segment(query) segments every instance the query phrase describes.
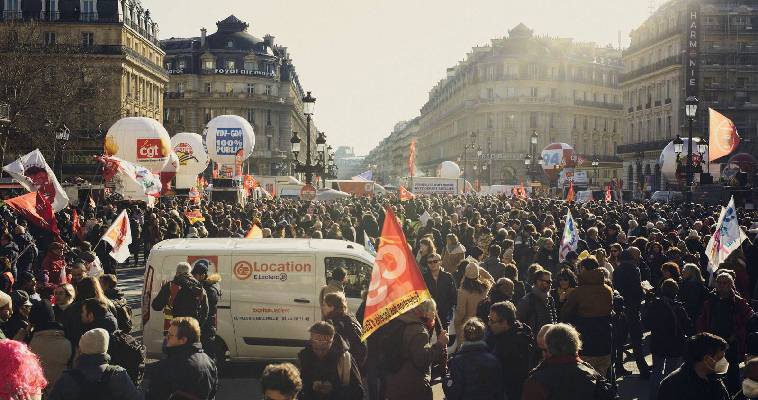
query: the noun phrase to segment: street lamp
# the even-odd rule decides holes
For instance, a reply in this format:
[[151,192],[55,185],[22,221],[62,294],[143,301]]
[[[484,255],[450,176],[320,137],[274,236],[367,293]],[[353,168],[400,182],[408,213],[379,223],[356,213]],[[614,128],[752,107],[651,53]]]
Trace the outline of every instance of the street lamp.
[[595,174],[595,183],[598,184],[599,174],[598,176],[599,160],[598,161],[597,157],[595,157],[592,162],[591,164],[594,170]]
[[691,187],[693,183],[693,170],[692,166],[693,162],[692,155],[693,157],[693,128],[694,120],[697,114],[699,100],[694,96],[689,96],[685,101],[685,114],[689,120],[688,141],[688,149],[686,171],[686,181],[685,196],[686,202],[690,203],[692,199]]
[[323,161],[323,150],[319,151],[326,141],[324,134],[320,131],[319,136],[316,140],[317,150],[319,152],[320,162],[313,164],[311,157],[311,137],[310,130],[311,120],[315,107],[316,98],[312,97],[311,92],[307,92],[306,96],[302,98],[303,106],[303,112],[306,117],[306,158],[305,163],[301,163],[297,157],[300,150],[300,139],[297,135],[297,132],[293,132],[293,136],[290,141],[292,145],[292,151],[294,156],[295,172],[300,172],[305,174],[306,184],[311,186],[314,173],[315,174],[323,173],[324,166]]
[[533,179],[535,174],[534,173],[535,168],[531,162],[533,160],[537,160],[536,152],[536,148],[538,141],[538,133],[534,129],[530,137],[530,164],[528,164],[527,171],[528,177]]

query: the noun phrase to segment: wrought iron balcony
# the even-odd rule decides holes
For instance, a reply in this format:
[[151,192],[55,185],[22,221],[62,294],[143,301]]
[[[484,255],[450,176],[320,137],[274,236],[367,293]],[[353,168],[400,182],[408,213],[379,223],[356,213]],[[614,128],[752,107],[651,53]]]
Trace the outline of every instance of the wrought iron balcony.
[[651,141],[628,144],[618,145],[616,153],[619,154],[625,154],[643,152],[647,151],[662,150],[670,141],[670,139],[663,139],[661,140]]
[[629,72],[621,75],[620,80],[621,83],[634,79],[647,74],[652,73],[664,68],[675,65],[681,64],[681,59],[679,55],[675,55],[638,69]]

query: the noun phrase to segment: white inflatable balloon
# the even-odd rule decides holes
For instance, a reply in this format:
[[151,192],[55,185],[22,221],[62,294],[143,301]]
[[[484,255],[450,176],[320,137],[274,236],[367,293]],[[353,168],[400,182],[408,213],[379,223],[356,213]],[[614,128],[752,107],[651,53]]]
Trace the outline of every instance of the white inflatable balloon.
[[209,156],[214,161],[222,165],[234,166],[235,164],[238,151],[242,150],[242,160],[247,159],[252,154],[255,142],[255,137],[253,129],[249,122],[240,116],[232,115],[222,115],[212,119],[207,125],[205,132],[205,138]]
[[154,119],[141,117],[127,117],[119,120],[111,126],[106,135],[104,149],[106,155],[114,155],[124,160],[138,164],[156,173],[160,172],[167,163],[171,152],[170,139],[168,134],[164,127]]
[[[677,162],[677,155],[674,148],[673,140],[664,147],[658,162],[661,167],[661,176],[668,182],[673,182],[682,181],[684,178],[684,174],[680,173],[678,176],[676,172]],[[689,138],[682,138],[683,144],[683,148],[681,154],[679,155],[681,166],[686,165]],[[693,150],[693,163],[696,167],[702,158],[698,152],[697,145],[700,139],[695,137],[692,144]],[[703,157],[707,160],[708,156],[707,150]],[[707,172],[707,166],[704,167]]]
[[179,169],[176,175],[192,175],[193,177],[203,172],[207,167],[209,163],[209,158],[203,142],[202,136],[196,133],[182,132],[171,137],[170,142],[174,153],[178,156],[179,164]]
[[440,164],[439,169],[439,174],[438,172],[439,177],[444,178],[460,178],[461,170],[457,163],[450,161],[445,161]]

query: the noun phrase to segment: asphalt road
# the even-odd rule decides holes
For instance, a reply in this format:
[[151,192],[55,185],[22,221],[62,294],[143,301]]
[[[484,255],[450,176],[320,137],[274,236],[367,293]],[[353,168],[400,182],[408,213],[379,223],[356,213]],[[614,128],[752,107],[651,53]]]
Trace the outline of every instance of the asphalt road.
[[[265,365],[264,363],[233,363],[223,372],[217,397],[218,400],[261,400],[260,385],[258,379]],[[134,323],[134,330],[133,335],[140,340],[142,335],[141,320],[141,294],[143,283],[144,266],[134,267],[130,265],[121,265],[118,271],[119,286],[123,291],[133,311]],[[619,379],[619,391],[622,399],[632,399],[647,400],[648,382],[639,379],[634,361],[630,359],[625,365],[626,369],[634,371],[636,374]],[[440,385],[434,386],[435,400],[443,400],[444,396]],[[652,358],[648,356],[648,364],[652,364]]]

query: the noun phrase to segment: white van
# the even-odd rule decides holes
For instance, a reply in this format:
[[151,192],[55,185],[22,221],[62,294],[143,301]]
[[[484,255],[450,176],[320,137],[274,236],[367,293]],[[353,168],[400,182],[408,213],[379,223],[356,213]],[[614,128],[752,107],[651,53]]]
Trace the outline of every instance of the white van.
[[361,293],[369,286],[374,258],[363,247],[353,242],[338,240],[284,239],[273,238],[269,239],[174,239],[161,242],[152,248],[145,271],[142,304],[143,338],[149,357],[161,358],[164,335],[164,314],[160,311],[156,312],[149,306],[164,283],[173,279],[178,262],[205,262],[210,265],[209,273],[220,273],[223,292],[218,304],[217,332],[218,346],[224,349],[229,360],[274,360],[295,359],[297,354],[305,345],[309,337],[307,330],[315,322],[321,320],[319,294],[333,268],[342,267],[348,271],[345,292],[350,310],[354,312],[361,303]]

